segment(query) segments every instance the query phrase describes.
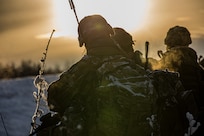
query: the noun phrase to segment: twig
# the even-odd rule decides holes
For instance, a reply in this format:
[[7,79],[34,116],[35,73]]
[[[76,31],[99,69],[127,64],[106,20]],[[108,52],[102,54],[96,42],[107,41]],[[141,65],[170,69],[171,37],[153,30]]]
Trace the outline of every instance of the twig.
[[45,63],[47,56],[47,54],[50,42],[54,32],[55,32],[54,28],[53,30],[48,41],[46,48],[44,54],[43,52],[44,58],[43,56],[41,60],[42,64],[42,65],[40,69],[39,73],[41,76],[44,72],[45,67]]
[[44,112],[40,109],[40,105],[41,99],[43,96],[43,95],[47,89],[48,84],[47,83],[43,77],[42,76],[44,72],[46,59],[47,57],[48,48],[52,37],[55,30],[53,30],[50,37],[47,45],[45,50],[47,50],[42,54],[44,55],[41,60],[42,65],[41,66],[39,71],[39,75],[37,75],[34,81],[34,84],[37,89],[38,89],[37,93],[35,92],[33,92],[33,96],[35,97],[36,103],[36,107],[33,115],[32,118],[30,133],[31,135],[35,129],[36,131],[37,126],[36,119],[41,116],[41,114]]
[[9,136],[8,133],[7,129],[6,128],[2,114],[0,113],[1,118],[3,125],[4,128],[7,136]]

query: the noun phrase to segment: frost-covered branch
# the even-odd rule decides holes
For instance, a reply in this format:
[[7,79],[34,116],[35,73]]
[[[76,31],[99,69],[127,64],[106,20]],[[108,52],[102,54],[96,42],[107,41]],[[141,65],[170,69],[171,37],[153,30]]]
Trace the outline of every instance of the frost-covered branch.
[[30,131],[30,135],[33,135],[34,131],[37,129],[38,125],[36,121],[37,118],[40,118],[44,111],[40,108],[41,101],[47,102],[47,98],[46,91],[47,93],[48,84],[43,77],[43,74],[45,69],[45,65],[48,49],[50,41],[55,30],[53,30],[51,34],[50,38],[46,47],[46,51],[42,54],[44,55],[42,59],[41,60],[41,66],[39,71],[39,75],[37,75],[33,82],[35,87],[37,88],[37,93],[35,90],[33,93],[34,99],[35,97],[36,107],[34,113],[32,117],[31,127]]

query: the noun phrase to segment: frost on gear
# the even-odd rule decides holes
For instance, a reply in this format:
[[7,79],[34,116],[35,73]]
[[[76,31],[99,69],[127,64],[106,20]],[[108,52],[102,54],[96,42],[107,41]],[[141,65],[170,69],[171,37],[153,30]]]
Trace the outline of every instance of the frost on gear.
[[153,132],[151,127],[147,118],[151,118],[152,112],[152,106],[153,100],[151,96],[153,93],[151,82],[147,81],[150,79],[146,75],[144,70],[140,67],[132,68],[129,61],[125,57],[113,56],[103,58],[89,57],[85,57],[68,71],[62,74],[59,81],[53,83],[48,91],[48,100],[50,107],[54,107],[51,110],[59,112],[63,117],[61,127],[65,129],[61,132],[68,135],[83,136],[127,136],[134,136],[135,134],[148,135]]

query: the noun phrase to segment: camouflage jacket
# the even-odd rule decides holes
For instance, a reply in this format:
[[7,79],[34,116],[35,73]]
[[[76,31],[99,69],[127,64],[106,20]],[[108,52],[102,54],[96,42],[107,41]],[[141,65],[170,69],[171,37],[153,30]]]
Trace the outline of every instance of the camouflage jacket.
[[179,74],[180,79],[183,85],[186,90],[193,90],[195,98],[199,107],[204,106],[204,100],[203,102],[204,96],[204,82],[203,71],[204,71],[199,64],[197,59],[197,55],[195,51],[191,48],[183,46],[178,46],[180,47],[174,47],[170,49],[165,53],[164,52],[163,58],[159,61],[160,69],[167,69],[171,71],[178,72]]
[[172,48],[166,52],[160,62],[161,68],[162,69],[167,69],[170,71],[178,72],[180,75],[181,80],[186,90],[187,89],[198,89],[198,83],[200,82],[201,78],[201,69],[197,61],[197,55],[195,51],[191,48],[183,46],[178,46],[180,47],[176,47]]
[[146,136],[151,134],[153,132],[150,121],[154,114],[152,109],[154,102],[153,97],[153,87],[150,81],[151,80],[147,75],[144,69],[130,60],[119,55],[101,58],[97,57],[86,56],[61,75],[59,80],[51,84],[48,90],[48,102],[51,110],[60,113],[63,119],[62,121],[61,128],[66,135],[83,136],[134,136],[138,134]]

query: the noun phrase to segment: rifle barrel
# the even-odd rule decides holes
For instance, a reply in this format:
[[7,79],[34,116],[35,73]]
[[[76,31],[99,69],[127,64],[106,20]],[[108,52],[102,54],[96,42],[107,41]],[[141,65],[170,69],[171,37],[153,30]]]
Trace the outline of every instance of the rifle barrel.
[[145,66],[145,70],[147,70],[148,66],[148,54],[149,46],[149,42],[147,40],[145,43],[145,57],[146,61]]

